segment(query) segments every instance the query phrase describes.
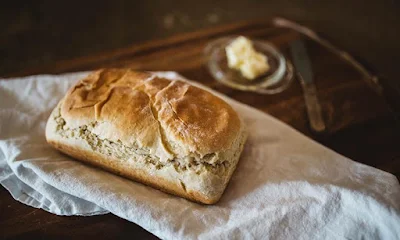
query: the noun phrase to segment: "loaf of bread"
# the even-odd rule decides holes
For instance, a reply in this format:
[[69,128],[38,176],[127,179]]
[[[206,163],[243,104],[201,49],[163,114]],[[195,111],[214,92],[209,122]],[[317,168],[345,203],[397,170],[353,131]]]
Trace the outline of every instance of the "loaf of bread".
[[242,120],[230,105],[212,94],[183,81],[166,79],[147,72],[138,72],[127,69],[102,69],[92,73],[72,87],[52,112],[46,127],[47,142],[60,151],[77,159],[156,188],[200,203],[209,204],[216,203],[221,197],[238,162],[246,137]]

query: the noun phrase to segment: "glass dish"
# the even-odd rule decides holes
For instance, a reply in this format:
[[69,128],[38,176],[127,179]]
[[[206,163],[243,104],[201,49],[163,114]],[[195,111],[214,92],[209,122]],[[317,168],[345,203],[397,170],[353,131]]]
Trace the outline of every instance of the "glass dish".
[[207,66],[211,74],[216,80],[229,87],[245,91],[251,91],[266,94],[275,94],[283,91],[289,86],[293,78],[293,66],[276,47],[266,41],[252,40],[254,48],[259,52],[267,56],[270,69],[263,75],[251,81],[243,77],[239,71],[229,68],[227,62],[225,47],[231,43],[237,36],[230,37],[224,37],[213,41],[207,45],[204,52],[205,54]]

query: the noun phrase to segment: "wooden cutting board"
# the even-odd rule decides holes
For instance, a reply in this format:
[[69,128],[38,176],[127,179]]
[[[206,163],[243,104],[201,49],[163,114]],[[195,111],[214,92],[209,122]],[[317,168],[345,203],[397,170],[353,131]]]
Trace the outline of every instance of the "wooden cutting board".
[[[291,41],[305,37],[292,30],[274,27],[267,21],[247,21],[184,34],[161,40],[152,41],[97,55],[57,62],[49,65],[26,69],[1,77],[12,77],[36,74],[53,74],[94,69],[102,67],[130,67],[137,70],[168,71],[176,71],[187,78],[200,82],[241,102],[261,110],[277,118],[324,145],[352,159],[392,173],[400,177],[400,168],[399,125],[394,118],[382,96],[378,95],[356,70],[336,56],[315,42],[305,39],[312,64],[316,84],[325,120],[328,126],[328,132],[323,135],[315,135],[310,130],[301,87],[296,78],[285,92],[274,95],[263,95],[230,89],[216,82],[209,73],[205,65],[204,48],[211,40],[230,35],[242,35],[271,42],[283,51],[290,60],[288,48]],[[4,188],[0,189],[0,237],[64,237],[81,239],[91,236],[97,239],[127,237],[156,238],[138,226],[110,214],[104,216],[86,217],[62,217],[23,205],[14,200]]]

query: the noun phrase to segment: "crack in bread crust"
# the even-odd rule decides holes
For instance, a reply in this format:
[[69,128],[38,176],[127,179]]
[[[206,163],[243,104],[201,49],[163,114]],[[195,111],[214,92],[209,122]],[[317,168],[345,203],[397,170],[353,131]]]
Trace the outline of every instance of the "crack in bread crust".
[[167,139],[165,135],[165,131],[160,121],[159,120],[159,116],[158,118],[159,113],[155,107],[154,104],[153,100],[149,94],[143,91],[142,92],[148,96],[149,100],[149,105],[151,113],[154,119],[157,123],[161,142],[166,150],[170,153],[173,151],[171,151],[171,147],[168,143]]
[[[227,161],[211,164],[205,161],[208,159],[214,157],[215,153],[208,154],[196,160],[194,157],[189,157],[190,161],[183,161],[177,158],[172,159],[162,163],[157,157],[153,156],[147,151],[138,147],[130,147],[125,145],[120,141],[115,142],[107,139],[101,139],[95,134],[90,131],[90,128],[94,128],[99,123],[96,121],[88,125],[84,125],[76,129],[70,129],[65,127],[66,123],[65,119],[61,115],[59,108],[56,115],[55,113],[54,119],[57,124],[56,132],[64,138],[75,138],[85,140],[91,148],[92,150],[108,156],[112,156],[120,159],[129,160],[134,155],[146,162],[145,163],[154,165],[158,170],[168,165],[173,165],[175,170],[178,172],[187,171],[194,171],[197,175],[205,171],[210,172],[216,175],[221,176],[225,175],[231,164]],[[180,164],[183,162],[188,162],[185,164]]]

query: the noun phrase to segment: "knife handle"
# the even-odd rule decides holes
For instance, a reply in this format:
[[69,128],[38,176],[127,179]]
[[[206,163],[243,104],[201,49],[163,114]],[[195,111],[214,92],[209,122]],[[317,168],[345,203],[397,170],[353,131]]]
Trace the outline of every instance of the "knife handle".
[[306,107],[310,123],[311,128],[316,132],[323,132],[326,130],[326,126],[322,116],[321,108],[320,104],[318,100],[316,88],[314,82],[306,83],[304,80],[301,75],[302,74],[297,73],[298,77],[302,86],[305,102]]

